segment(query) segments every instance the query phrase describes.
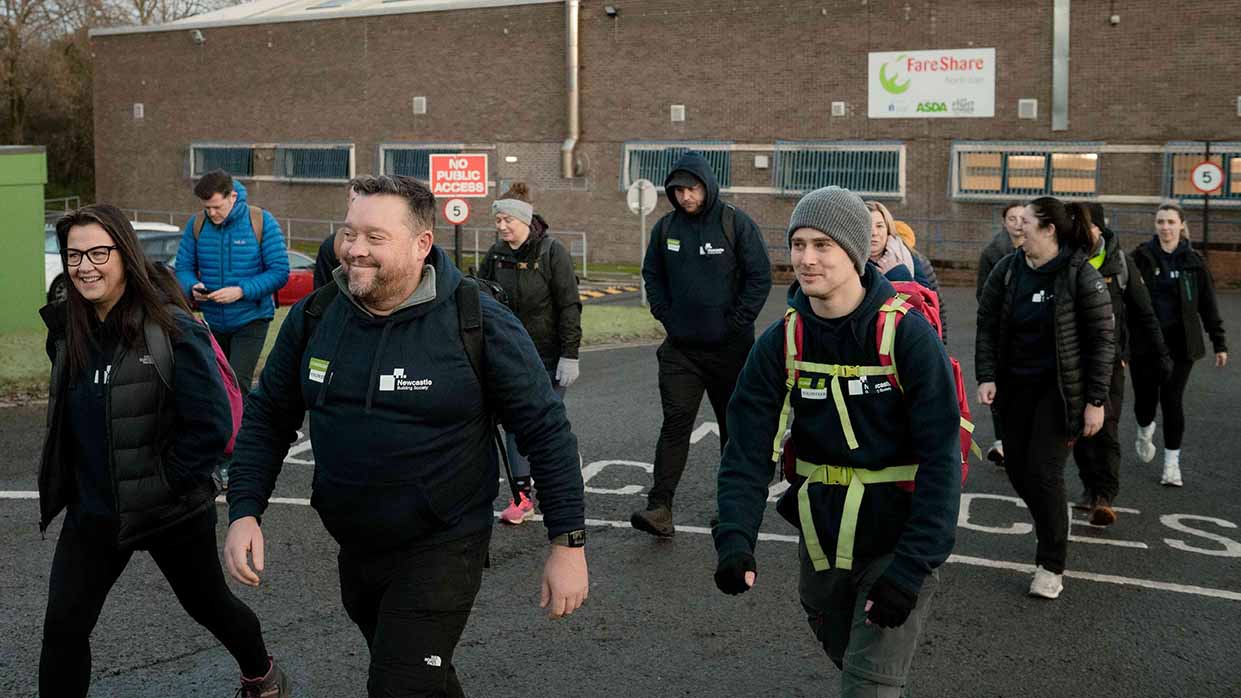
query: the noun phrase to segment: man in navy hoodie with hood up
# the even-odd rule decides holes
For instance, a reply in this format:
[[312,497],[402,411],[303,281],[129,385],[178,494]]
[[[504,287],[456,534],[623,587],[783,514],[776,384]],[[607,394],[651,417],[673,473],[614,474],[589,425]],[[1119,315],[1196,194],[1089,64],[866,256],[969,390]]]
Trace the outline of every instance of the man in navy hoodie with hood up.
[[672,509],[675,491],[686,465],[690,438],[704,391],[708,396],[718,423],[722,450],[729,437],[725,412],[740,370],[754,341],[754,322],[771,288],[770,264],[761,230],[744,212],[720,200],[719,186],[707,159],[692,151],[678,158],[664,184],[673,210],[660,219],[653,228],[642,271],[652,315],[664,325],[668,338],[657,350],[663,419],[654,462],[654,480],[646,508],[631,514],[632,527],[662,538],[674,535]]
[[[462,696],[451,660],[480,585],[490,537],[499,472],[491,416],[496,413],[529,457],[551,545],[542,583],[542,604],[553,618],[568,615],[580,606],[587,594],[582,481],[575,437],[532,342],[516,317],[485,293],[472,295],[460,289],[468,282],[433,242],[435,200],[428,188],[410,177],[364,176],[351,181],[353,197],[342,232],[341,265],[334,273],[333,284],[300,301],[290,311],[248,404],[234,454],[225,558],[230,574],[244,584],[257,585],[264,560],[260,522],[284,459],[308,410],[315,465],[311,503],[340,548],[338,562],[343,605],[366,639],[371,654],[368,687],[370,696]],[[465,347],[459,303],[480,300],[484,350],[477,376]],[[308,328],[306,311],[328,289],[336,293],[314,326]]]
[[[960,493],[959,413],[953,374],[943,344],[927,320],[914,309],[896,320],[892,286],[867,259],[871,225],[869,213],[859,196],[836,186],[809,192],[796,206],[787,231],[797,283],[791,288],[788,315],[761,335],[745,365],[727,415],[735,434],[726,447],[718,476],[719,523],[712,529],[719,560],[714,580],[722,592],[735,595],[747,591],[756,582],[755,548],[790,406],[795,415],[786,449],[795,451],[797,475],[776,508],[799,527],[800,597],[813,632],[842,673],[841,696],[901,696],[937,580],[936,568],[946,560],[953,548]],[[896,381],[882,365],[876,327],[882,313],[886,322],[897,322],[890,350]],[[789,368],[798,371],[790,389]]]

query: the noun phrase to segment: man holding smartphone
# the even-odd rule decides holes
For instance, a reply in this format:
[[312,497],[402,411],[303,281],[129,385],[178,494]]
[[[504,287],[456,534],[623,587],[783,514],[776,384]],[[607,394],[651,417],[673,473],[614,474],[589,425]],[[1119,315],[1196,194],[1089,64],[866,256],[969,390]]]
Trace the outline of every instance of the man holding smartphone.
[[244,394],[249,392],[255,368],[275,311],[274,295],[287,281],[289,274],[288,256],[283,234],[275,218],[270,213],[248,204],[246,188],[223,170],[214,170],[203,175],[193,189],[202,204],[203,213],[187,222],[177,255],[176,275],[182,290],[196,301],[215,338],[227,356]]

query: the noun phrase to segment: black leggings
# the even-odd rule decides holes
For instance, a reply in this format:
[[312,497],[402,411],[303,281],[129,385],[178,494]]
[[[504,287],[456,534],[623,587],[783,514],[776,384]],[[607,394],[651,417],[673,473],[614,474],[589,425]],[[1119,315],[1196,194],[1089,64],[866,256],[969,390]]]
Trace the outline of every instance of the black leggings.
[[1157,406],[1162,408],[1164,445],[1165,449],[1176,450],[1181,449],[1185,428],[1183,399],[1193,362],[1176,360],[1171,376],[1161,385],[1159,381],[1160,368],[1157,360],[1135,359],[1131,365],[1131,375],[1135,394],[1134,409],[1136,420],[1140,426],[1147,426],[1155,419]]
[[1012,485],[1031,513],[1037,538],[1036,563],[1051,572],[1061,574],[1065,570],[1069,528],[1064,471],[1070,449],[1066,426],[1065,407],[1054,379],[1040,384],[1003,384],[998,387],[997,395],[1004,420],[1005,469]]
[[[89,639],[108,594],[132,556],[132,551],[117,549],[113,543],[89,537],[67,516],[56,549],[51,571],[39,672],[39,691],[44,698],[68,698],[86,696],[90,681],[91,659]],[[257,677],[265,674],[269,663],[258,619],[226,586],[216,547],[214,508],[151,540],[148,550],[170,585],[181,605],[195,621],[207,628],[234,656],[244,676]]]

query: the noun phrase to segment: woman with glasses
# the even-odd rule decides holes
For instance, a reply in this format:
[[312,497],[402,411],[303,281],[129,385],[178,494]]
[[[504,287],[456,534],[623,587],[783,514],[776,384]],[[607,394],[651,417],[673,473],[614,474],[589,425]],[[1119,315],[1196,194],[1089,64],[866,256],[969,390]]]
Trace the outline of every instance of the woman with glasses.
[[[96,204],[65,215],[55,226],[58,243],[70,282],[66,300],[40,310],[48,329],[47,350],[52,363],[47,428],[39,474],[40,526],[43,531],[62,510],[66,511],[51,569],[39,673],[40,696],[61,698],[87,695],[90,679],[90,636],[110,590],[137,549],[149,552],[187,613],[220,640],[240,665],[242,696],[289,696],[289,681],[267,653],[257,616],[226,587],[216,547],[216,486],[211,476],[232,433],[232,417],[207,328],[193,319],[172,276],[146,258],[130,224],[116,207]],[[171,376],[162,376],[147,339],[167,341],[172,353]]]

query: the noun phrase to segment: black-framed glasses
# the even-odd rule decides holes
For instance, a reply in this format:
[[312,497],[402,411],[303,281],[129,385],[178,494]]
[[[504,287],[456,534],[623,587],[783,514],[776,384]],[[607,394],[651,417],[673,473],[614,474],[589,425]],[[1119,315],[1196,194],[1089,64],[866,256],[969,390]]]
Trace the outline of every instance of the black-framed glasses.
[[76,267],[80,265],[84,256],[94,265],[103,265],[109,260],[111,251],[119,248],[113,244],[109,246],[99,246],[83,251],[70,248],[65,250],[66,264],[71,267]]

